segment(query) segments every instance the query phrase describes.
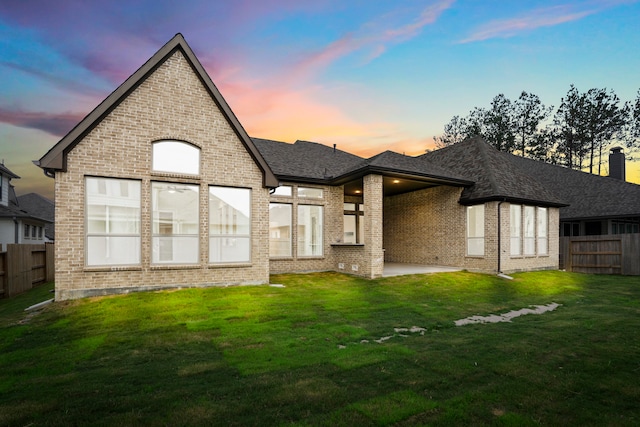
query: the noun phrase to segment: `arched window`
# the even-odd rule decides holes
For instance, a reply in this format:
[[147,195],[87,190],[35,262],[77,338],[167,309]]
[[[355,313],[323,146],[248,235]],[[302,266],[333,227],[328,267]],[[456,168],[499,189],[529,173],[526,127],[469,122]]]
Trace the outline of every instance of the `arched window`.
[[200,149],[193,145],[185,142],[168,140],[153,142],[152,147],[153,152],[152,159],[152,167],[153,171],[194,175],[198,175],[200,170]]

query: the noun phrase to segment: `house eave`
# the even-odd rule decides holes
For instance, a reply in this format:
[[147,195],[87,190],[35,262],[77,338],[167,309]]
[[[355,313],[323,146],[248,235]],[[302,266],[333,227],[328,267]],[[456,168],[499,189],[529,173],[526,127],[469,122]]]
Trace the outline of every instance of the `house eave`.
[[559,208],[569,206],[569,205],[565,203],[541,200],[496,195],[497,196],[490,196],[479,198],[461,198],[458,202],[462,205],[468,206],[472,205],[483,204],[489,202],[498,202],[502,201],[517,204],[526,204],[547,207],[555,207]]
[[442,185],[448,185],[460,187],[465,187],[473,185],[473,181],[464,180],[455,178],[444,177],[436,175],[423,173],[411,172],[403,170],[369,165],[353,171],[343,174],[332,179],[331,181],[333,185],[341,185],[352,180],[361,178],[367,175],[374,174],[378,174],[389,177],[436,183]]

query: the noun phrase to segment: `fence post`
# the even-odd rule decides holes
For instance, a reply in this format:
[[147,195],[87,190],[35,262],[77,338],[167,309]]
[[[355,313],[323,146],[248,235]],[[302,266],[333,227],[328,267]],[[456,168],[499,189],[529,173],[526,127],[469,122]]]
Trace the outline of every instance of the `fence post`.
[[55,280],[55,248],[54,243],[47,242],[49,243],[45,243],[45,248],[46,252],[45,259],[46,270],[45,275],[45,281],[50,282]]

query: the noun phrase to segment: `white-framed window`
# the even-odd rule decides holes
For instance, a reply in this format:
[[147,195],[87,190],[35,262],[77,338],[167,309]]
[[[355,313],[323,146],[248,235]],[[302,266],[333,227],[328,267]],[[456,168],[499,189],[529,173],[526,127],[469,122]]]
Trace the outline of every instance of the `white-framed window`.
[[323,189],[319,188],[305,187],[300,187],[299,185],[298,190],[298,196],[299,198],[322,199],[323,197]]
[[270,203],[269,212],[270,257],[292,257],[292,205],[281,203]]
[[140,225],[141,200],[140,195],[141,181],[122,179],[90,177],[85,177],[86,217],[85,231],[86,241],[86,266],[124,265],[140,265],[141,248]]
[[548,255],[548,209],[544,207],[537,207],[537,251],[538,255]]
[[510,254],[513,256],[517,256],[521,255],[522,251],[522,206],[518,205],[510,204]]
[[298,205],[297,234],[297,255],[302,257],[309,256],[323,256],[323,206],[311,205]]
[[200,148],[186,142],[169,140],[163,140],[152,143],[152,170],[159,172],[177,173],[181,174],[198,175],[200,172]]
[[274,196],[278,196],[291,197],[292,195],[292,187],[288,185],[283,185],[274,189],[273,193],[271,194]]
[[484,245],[485,241],[484,237],[485,219],[485,209],[484,205],[467,206],[467,255],[472,256],[484,256]]
[[535,255],[536,251],[536,242],[535,229],[536,225],[535,220],[535,207],[531,206],[524,206],[524,255]]
[[164,182],[152,182],[152,264],[198,264],[199,250],[199,186]]
[[250,262],[251,258],[251,190],[243,188],[209,186],[209,263],[235,263]]

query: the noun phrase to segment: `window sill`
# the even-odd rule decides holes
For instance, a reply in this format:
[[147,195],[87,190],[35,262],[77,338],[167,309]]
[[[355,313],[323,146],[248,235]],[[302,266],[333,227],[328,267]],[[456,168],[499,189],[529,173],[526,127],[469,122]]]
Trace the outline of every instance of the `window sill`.
[[200,181],[201,180],[201,176],[200,175],[196,175],[180,173],[165,172],[157,171],[151,171],[151,173],[150,173],[152,177],[161,177],[172,178],[192,180]]
[[324,260],[325,258],[324,254],[323,256],[298,256],[297,259],[298,261],[313,260]]
[[363,247],[365,246],[364,243],[332,243],[331,246],[334,247]]
[[178,270],[193,269],[197,269],[201,268],[201,264],[172,264],[162,265],[154,264],[156,265],[151,265],[150,269],[153,270]]
[[287,256],[285,257],[270,257],[269,260],[272,261],[292,261],[295,259],[291,256]]
[[85,266],[83,270],[85,272],[108,272],[129,271],[142,271],[142,267],[139,265],[135,265],[133,266]]
[[208,264],[208,268],[210,269],[223,268],[244,268],[251,267],[254,265],[253,264],[245,262],[240,262],[242,263],[217,263],[213,264],[213,263]]

